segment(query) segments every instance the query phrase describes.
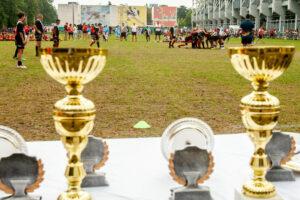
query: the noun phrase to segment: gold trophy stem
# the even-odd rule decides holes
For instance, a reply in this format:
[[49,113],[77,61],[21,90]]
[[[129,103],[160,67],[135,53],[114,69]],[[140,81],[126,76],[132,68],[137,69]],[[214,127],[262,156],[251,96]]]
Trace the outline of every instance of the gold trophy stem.
[[68,93],[67,97],[57,102],[55,106],[54,113],[54,118],[56,126],[57,131],[60,133],[62,142],[68,153],[69,161],[65,173],[65,175],[68,181],[68,190],[59,196],[58,200],[71,200],[75,199],[80,200],[89,200],[91,199],[90,195],[86,192],[81,190],[81,183],[83,179],[86,175],[85,170],[80,158],[81,157],[81,153],[86,146],[88,142],[88,136],[89,132],[93,129],[93,122],[95,115],[94,105],[88,100],[83,97],[78,90],[78,88],[82,89],[82,86],[78,87],[74,85],[72,86],[74,87],[66,86]]
[[266,145],[270,140],[272,136],[272,130],[277,123],[279,112],[279,102],[277,98],[269,94],[266,90],[268,83],[262,82],[259,84],[253,83],[255,91],[251,94],[247,96],[242,99],[241,109],[243,118],[244,125],[246,126],[248,135],[253,143],[255,147],[255,151],[251,159],[250,165],[254,172],[253,179],[244,185],[242,190],[243,194],[250,197],[259,198],[270,198],[276,195],[275,189],[274,185],[266,180],[265,177],[266,172],[269,167],[269,163],[265,150]]
[[72,153],[69,151],[70,155],[70,159],[66,170],[65,175],[68,180],[68,183],[69,187],[68,191],[79,191],[81,190],[80,186],[83,178],[84,178],[86,174],[84,169],[83,164],[80,159],[80,157],[81,151],[79,151]]

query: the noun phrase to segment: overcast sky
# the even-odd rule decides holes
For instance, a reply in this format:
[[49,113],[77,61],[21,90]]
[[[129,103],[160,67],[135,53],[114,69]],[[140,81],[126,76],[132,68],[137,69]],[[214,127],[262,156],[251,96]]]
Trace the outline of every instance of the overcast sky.
[[[191,7],[192,5],[192,0],[109,0],[111,1],[113,5],[125,4],[138,6],[140,5],[142,6],[148,4],[152,4],[152,3],[161,5],[162,4],[170,6],[174,6],[179,7],[180,5],[184,5],[188,7]],[[97,5],[101,4],[102,5],[106,5],[108,4],[108,0],[54,0],[54,4],[57,9],[57,7],[58,4],[65,4],[69,2],[77,2],[82,5]]]

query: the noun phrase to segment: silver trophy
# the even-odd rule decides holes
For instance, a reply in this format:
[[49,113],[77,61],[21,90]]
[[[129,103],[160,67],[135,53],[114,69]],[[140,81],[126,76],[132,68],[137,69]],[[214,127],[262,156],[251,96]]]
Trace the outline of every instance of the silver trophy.
[[169,161],[169,165],[170,173],[174,180],[180,184],[184,185],[184,187],[176,188],[171,190],[171,196],[170,200],[183,200],[187,199],[192,200],[212,200],[209,188],[205,186],[201,186],[198,184],[202,183],[209,178],[210,175],[213,171],[214,164],[212,155],[205,150],[199,149],[198,147],[192,146],[193,147],[188,147],[183,150],[179,150],[172,154]]
[[177,183],[184,185],[183,187],[171,189],[171,195],[170,200],[212,200],[209,188],[205,186],[198,185],[208,179],[213,170],[214,164],[211,152],[214,146],[214,136],[212,129],[204,122],[198,119],[192,118],[183,118],[172,123],[165,131],[162,137],[162,141],[161,146],[164,157],[169,161],[170,174]]
[[25,142],[22,136],[16,131],[8,127],[0,125],[0,158],[5,157],[7,157],[14,153],[27,153],[27,147]]
[[295,150],[295,143],[294,138],[290,136],[282,133],[280,132],[274,132],[272,138],[266,147],[266,153],[268,157],[271,164],[271,168],[267,171],[266,178],[269,181],[295,181],[295,177],[292,170],[282,167],[282,165],[283,165],[290,160],[294,154]]
[[187,147],[191,146],[195,146],[201,149],[204,149],[210,152],[213,150],[214,144],[214,134],[212,130],[209,125],[202,121],[198,119],[194,118],[183,118],[178,120],[177,120],[168,126],[164,132],[162,137],[161,144],[162,152],[167,161],[169,160],[170,154],[175,152],[177,150],[181,150]]
[[18,154],[13,154],[9,157],[1,158],[0,163],[0,189],[11,196],[6,197],[1,200],[39,200],[43,198],[39,196],[30,196],[29,193],[34,191],[35,189],[39,188],[39,185],[43,180],[44,171],[42,162],[34,157],[30,157],[26,155],[21,153],[16,153]]
[[88,139],[88,143],[81,155],[81,159],[84,165],[85,170],[87,174],[83,180],[81,186],[86,187],[109,186],[106,180],[105,173],[101,172],[96,174],[95,170],[99,170],[102,166],[106,165],[105,164],[108,159],[109,152],[108,150],[108,146],[101,138],[97,138],[89,134]]

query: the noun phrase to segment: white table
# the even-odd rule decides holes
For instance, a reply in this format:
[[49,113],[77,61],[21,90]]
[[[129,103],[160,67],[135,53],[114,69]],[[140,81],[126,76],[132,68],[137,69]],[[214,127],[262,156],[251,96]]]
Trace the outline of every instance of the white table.
[[[94,200],[168,200],[171,188],[180,186],[174,182],[169,174],[168,165],[161,152],[160,145],[160,138],[140,138],[138,139],[112,139],[106,140],[109,146],[110,155],[107,163],[100,171],[106,172],[110,186],[106,187],[92,188],[84,189],[90,192]],[[251,178],[252,172],[249,166],[250,157],[253,152],[253,145],[246,134],[236,134],[234,135],[217,135],[215,138],[215,146],[213,153],[215,164],[214,171],[209,180],[203,183],[211,188],[211,192],[214,200],[234,200],[234,188],[240,186]],[[55,200],[59,194],[67,188],[64,172],[67,163],[66,152],[60,141],[48,142],[28,142],[29,153],[42,159],[46,173],[45,179],[40,188],[36,190],[33,194],[42,195],[44,200]],[[274,183],[279,194],[286,200],[300,200],[300,174],[296,174],[297,182],[282,182]],[[0,192],[1,197],[6,195]]]

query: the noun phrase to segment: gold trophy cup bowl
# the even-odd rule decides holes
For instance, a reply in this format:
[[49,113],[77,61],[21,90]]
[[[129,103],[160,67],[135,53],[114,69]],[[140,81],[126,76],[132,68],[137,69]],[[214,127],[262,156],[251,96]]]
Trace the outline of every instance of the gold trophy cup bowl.
[[238,73],[248,80],[252,81],[252,86],[254,87],[254,91],[249,95],[242,98],[240,108],[242,115],[242,120],[247,130],[248,135],[255,146],[255,151],[252,157],[250,164],[254,172],[254,176],[252,180],[245,184],[242,189],[243,194],[250,197],[259,198],[270,198],[276,196],[275,188],[272,183],[265,180],[265,175],[269,165],[265,150],[266,145],[272,137],[272,131],[277,124],[280,111],[280,103],[278,99],[267,92],[267,89],[269,82],[279,77],[287,69],[291,62],[295,52],[295,47],[252,47],[246,48],[235,47],[233,48],[229,48],[229,55],[231,59],[231,63]]
[[108,53],[108,51],[103,49],[79,48],[42,48],[39,50],[40,60],[44,69],[51,77],[60,83],[65,85],[68,95],[64,99],[57,101],[54,107],[53,117],[54,117],[56,131],[61,135],[61,139],[68,152],[69,160],[65,174],[65,175],[68,180],[69,189],[58,197],[59,200],[90,200],[91,196],[86,192],[81,190],[80,186],[82,181],[86,174],[82,163],[80,159],[81,153],[86,146],[88,141],[88,135],[93,128],[95,115],[96,111],[93,102],[87,99],[82,96],[83,85],[94,79],[103,69],[105,65]]

